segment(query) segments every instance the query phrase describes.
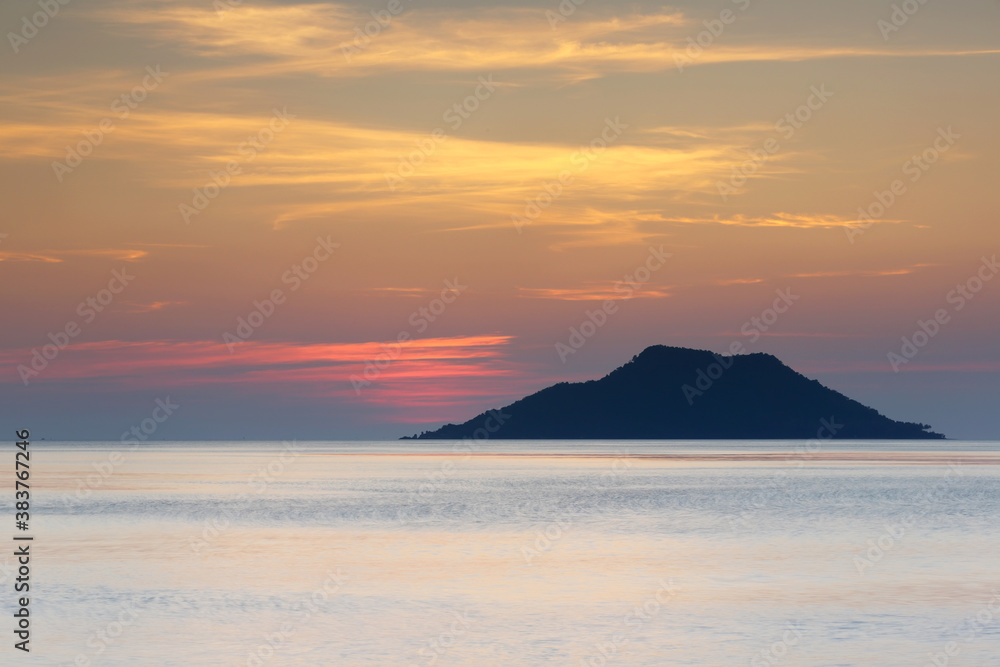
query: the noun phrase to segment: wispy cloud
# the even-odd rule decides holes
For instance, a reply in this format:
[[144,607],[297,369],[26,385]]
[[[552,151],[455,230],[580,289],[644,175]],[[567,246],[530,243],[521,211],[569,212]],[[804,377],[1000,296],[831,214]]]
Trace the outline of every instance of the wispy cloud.
[[31,252],[0,251],[0,261],[58,263],[63,262],[65,257],[103,257],[119,261],[136,261],[146,258],[149,253],[143,250],[129,249],[109,249],[77,249],[43,250]]
[[755,284],[765,282],[765,279],[761,278],[735,278],[731,279],[723,279],[715,281],[713,284],[725,286],[732,285]]
[[885,268],[837,270],[833,271],[818,271],[787,273],[783,273],[766,277],[762,276],[740,277],[720,279],[710,284],[724,286],[765,283],[774,280],[785,280],[789,278],[809,279],[814,278],[845,278],[868,277],[888,277],[912,274],[922,269],[941,265],[932,263],[917,263],[908,266]]
[[613,300],[637,298],[663,298],[671,296],[670,288],[644,285],[641,289],[616,289],[616,284],[608,284],[582,288],[518,288],[519,296],[536,299],[547,299],[565,301],[590,301]]
[[58,263],[63,260],[50,255],[39,253],[22,252],[4,251],[0,251],[0,262],[31,262]]
[[135,313],[141,313],[157,311],[171,306],[186,305],[186,301],[171,301],[155,301],[147,303],[121,302],[128,312]]
[[873,277],[907,275],[914,273],[921,269],[929,267],[938,266],[937,264],[920,263],[902,267],[885,269],[851,270],[808,272],[790,274],[786,277],[807,278]]
[[419,297],[431,294],[433,290],[425,288],[395,287],[374,287],[363,290],[368,293],[372,293],[378,295],[390,296]]
[[323,77],[352,77],[368,75],[375,71],[493,71],[505,69],[562,71],[561,77],[575,81],[598,75],[603,71],[632,71],[665,67],[669,49],[662,34],[672,28],[678,44],[682,39],[679,29],[689,22],[679,13],[632,14],[611,18],[579,18],[553,33],[542,11],[521,8],[483,9],[465,13],[455,9],[416,8],[394,18],[391,26],[362,48],[351,52],[356,28],[372,20],[370,14],[339,4],[261,4],[236,8],[221,17],[207,5],[187,6],[152,4],[137,4],[94,12],[95,18],[132,29],[135,33],[205,58],[216,58],[221,65],[188,77],[228,79],[308,72]]
[[[512,337],[500,335],[478,335],[414,340],[397,345],[395,341],[350,343],[287,343],[247,341],[237,346],[233,354],[222,341],[126,341],[112,340],[71,345],[35,382],[52,382],[78,379],[124,385],[196,386],[219,383],[262,387],[269,382],[307,382],[299,391],[354,396],[348,380],[352,374],[363,372],[366,363],[385,354],[387,347],[398,348],[398,357],[382,374],[380,380],[390,381],[394,377],[432,379],[464,374],[473,366],[486,375],[504,374],[501,369],[490,370],[485,366],[499,358]],[[13,368],[31,358],[31,348],[0,351],[0,364]],[[153,302],[146,309],[161,308],[176,302]],[[5,379],[17,383],[16,373]]]
[[[506,358],[511,337],[497,334],[417,339],[398,346],[395,340],[352,343],[301,343],[245,341],[231,354],[223,342],[162,340],[134,341],[111,340],[70,345],[32,384],[45,384],[49,391],[94,393],[151,390],[184,393],[221,389],[230,397],[279,395],[320,404],[362,403],[378,407],[382,420],[416,423],[426,423],[465,418],[487,407],[498,407],[498,400],[516,397],[538,388],[537,374],[524,363]],[[363,374],[369,362],[385,359],[386,350],[396,350],[391,362],[381,367],[377,380],[356,395],[351,380]],[[12,370],[31,359],[31,349],[13,349],[0,352],[0,365]],[[16,372],[9,372],[0,377],[0,384],[14,385],[15,392],[22,389]]]
[[[692,30],[701,24],[679,12],[629,13],[611,17],[582,13],[552,30],[541,9],[513,8],[477,9],[473,12],[447,8],[414,8],[395,17],[390,26],[346,59],[344,49],[354,45],[355,28],[371,20],[370,15],[350,6],[338,4],[246,4],[219,15],[209,4],[183,5],[152,3],[136,3],[93,12],[98,20],[131,28],[137,35],[220,63],[188,78],[229,79],[308,73],[323,77],[356,77],[380,71],[493,71],[513,69],[543,73],[570,81],[584,80],[616,72],[653,72],[676,69],[674,54],[682,55]],[[801,40],[779,45],[771,41],[758,44],[718,44],[704,51],[692,65],[763,61],[793,62],[830,58],[966,56],[1000,52],[989,49],[916,48],[910,49],[813,44]]]
[[[737,214],[729,216],[718,214],[706,217],[662,217],[662,221],[687,224],[711,224],[753,227],[781,227],[807,229],[814,228],[827,229],[843,227],[856,221],[855,219],[831,214],[809,214],[778,212],[770,215],[758,216],[750,216],[742,214]],[[901,220],[881,219],[878,223],[897,223]]]

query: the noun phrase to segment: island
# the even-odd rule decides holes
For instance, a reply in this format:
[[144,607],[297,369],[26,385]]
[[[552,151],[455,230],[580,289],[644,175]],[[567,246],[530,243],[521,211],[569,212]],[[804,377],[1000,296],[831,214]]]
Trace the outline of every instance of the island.
[[601,379],[582,382],[560,382],[499,409],[487,411],[461,424],[451,424],[402,439],[615,439],[834,439],[942,439],[946,436],[931,431],[930,425],[892,420],[876,411],[791,369],[773,355],[762,353],[726,356],[703,350],[658,345],[649,347]]

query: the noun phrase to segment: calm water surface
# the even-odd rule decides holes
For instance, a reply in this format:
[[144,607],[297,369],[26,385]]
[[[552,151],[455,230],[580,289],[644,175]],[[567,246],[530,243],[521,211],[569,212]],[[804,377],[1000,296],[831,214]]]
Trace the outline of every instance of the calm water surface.
[[[562,442],[486,442],[472,455],[454,443],[158,443],[137,448],[99,443],[33,443],[32,655],[26,663],[52,665],[476,665],[930,665],[1000,665],[1000,444],[963,442],[901,443],[710,442]],[[0,557],[5,626],[9,638],[13,556]],[[0,471],[9,480],[10,456]]]

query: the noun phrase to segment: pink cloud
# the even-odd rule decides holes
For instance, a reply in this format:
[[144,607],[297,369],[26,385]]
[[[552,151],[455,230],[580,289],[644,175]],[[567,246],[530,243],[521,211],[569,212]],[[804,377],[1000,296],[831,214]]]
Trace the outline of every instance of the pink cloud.
[[[190,388],[209,386],[225,387],[226,391],[244,395],[269,393],[306,400],[355,402],[388,406],[393,421],[429,422],[469,417],[475,405],[492,404],[496,396],[519,396],[531,374],[520,364],[507,359],[505,353],[511,336],[481,335],[415,340],[400,344],[378,341],[355,343],[284,343],[247,341],[235,346],[232,354],[222,341],[103,341],[71,345],[61,352],[29,382],[79,386],[82,379],[84,391]],[[18,365],[31,366],[32,348],[0,351],[0,362],[10,369],[0,382],[21,385]],[[367,380],[357,392],[358,380]]]

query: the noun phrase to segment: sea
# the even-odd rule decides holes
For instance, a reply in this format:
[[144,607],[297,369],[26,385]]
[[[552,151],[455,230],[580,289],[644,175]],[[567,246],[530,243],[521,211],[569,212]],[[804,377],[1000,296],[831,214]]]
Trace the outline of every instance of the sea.
[[[1000,666],[1000,443],[947,441],[492,441],[286,442],[31,443],[28,529],[15,529],[13,481],[5,482],[7,545],[0,559],[1,665],[310,665],[404,667],[563,665],[570,667],[639,666]],[[14,648],[18,598],[29,596],[30,654]],[[30,544],[29,593],[16,593],[18,546]],[[0,476],[14,480],[13,443],[0,459]]]

